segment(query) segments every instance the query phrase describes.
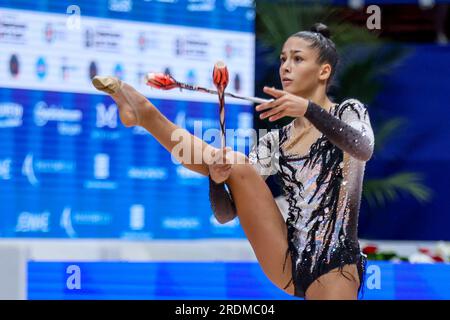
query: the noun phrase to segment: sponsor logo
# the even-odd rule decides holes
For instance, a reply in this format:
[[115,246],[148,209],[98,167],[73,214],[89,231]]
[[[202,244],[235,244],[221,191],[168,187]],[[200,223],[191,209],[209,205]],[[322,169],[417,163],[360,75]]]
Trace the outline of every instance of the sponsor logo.
[[144,206],[139,204],[135,204],[130,207],[130,219],[129,223],[131,225],[129,226],[131,230],[135,231],[139,231],[145,228],[145,210]]
[[66,24],[64,23],[52,23],[50,22],[45,24],[44,31],[44,38],[47,43],[54,43],[58,41],[62,42],[66,41],[66,31],[65,33]]
[[188,0],[187,10],[190,11],[213,11],[215,8],[215,0]]
[[77,237],[78,235],[75,229],[77,225],[78,226],[106,226],[111,224],[112,220],[112,215],[108,213],[96,211],[75,211],[75,213],[71,207],[65,207],[61,215],[60,220],[60,225],[65,231],[68,237],[73,238]]
[[36,176],[36,173],[55,173],[70,174],[74,172],[76,167],[75,163],[71,161],[55,160],[35,160],[33,154],[29,153],[25,158],[22,167],[22,173],[28,180],[31,185],[35,186],[39,185],[39,181]]
[[184,218],[165,218],[162,222],[162,224],[163,228],[167,229],[188,230],[199,229],[201,226],[200,222],[198,218],[191,218],[188,217]]
[[122,65],[123,64],[118,63],[114,68],[113,74],[114,72],[115,77],[119,78],[121,80],[125,79],[124,78],[124,69]]
[[105,27],[91,28],[85,28],[85,47],[103,51],[118,52],[120,49],[120,45],[122,38],[120,31],[117,31],[109,27]]
[[117,109],[118,111],[117,105],[113,104],[107,107],[104,104],[100,103],[96,105],[96,127],[99,128],[107,127],[112,128],[117,128]]
[[178,37],[175,41],[175,53],[177,56],[195,59],[206,59],[208,56],[209,43],[208,40],[198,37],[194,38],[186,37]]
[[95,61],[91,61],[93,62],[90,62],[89,66],[89,70],[88,71],[89,77],[91,80],[98,74],[98,70],[97,65]]
[[117,188],[117,183],[111,181],[107,181],[110,175],[110,158],[108,154],[100,153],[95,155],[94,160],[94,164],[93,168],[94,170],[93,175],[96,180],[90,180],[85,182],[84,187],[87,189],[107,189],[112,190]]
[[47,73],[47,65],[45,60],[43,57],[39,57],[37,60],[36,65],[36,73],[37,77],[41,80],[44,79]]
[[238,93],[241,91],[241,77],[239,73],[236,73],[233,79],[233,87],[235,92]]
[[91,139],[102,140],[110,140],[110,141],[119,139],[121,135],[119,131],[107,130],[107,128],[113,129],[117,128],[118,120],[117,114],[118,115],[117,108],[116,104],[112,104],[106,107],[103,103],[96,104],[96,125],[97,129],[92,130],[91,135]]
[[26,40],[25,36],[27,29],[27,24],[21,21],[17,15],[6,14],[1,16],[0,17],[0,42],[4,43],[23,44],[27,41]]
[[145,84],[145,76],[146,72],[145,72],[142,64],[138,64],[137,66],[136,81],[138,83],[141,85]]
[[132,179],[149,180],[163,180],[167,179],[168,173],[167,174],[167,169],[163,168],[147,167],[131,167],[128,171],[128,177]]
[[244,53],[241,46],[237,45],[232,41],[229,40],[225,42],[224,47],[224,52],[227,59],[231,59],[237,57],[242,57],[242,56]]
[[12,54],[9,61],[9,68],[10,74],[13,78],[17,78],[20,72],[20,63],[17,55],[16,54]]
[[61,60],[61,79],[64,81],[68,81],[70,78],[71,73],[77,69],[77,67],[68,63],[68,59],[65,57],[64,56]]
[[170,68],[168,67],[167,66],[164,70],[164,74],[171,75],[172,75],[172,72]]
[[254,1],[252,0],[225,0],[224,4],[225,8],[229,11],[233,11],[240,7],[247,8],[254,8]]
[[11,164],[12,160],[8,158],[6,159],[0,160],[0,179],[4,180],[8,180],[11,179]]
[[110,11],[121,12],[130,12],[132,9],[133,5],[133,1],[131,0],[109,0],[108,3],[108,8]]
[[20,127],[22,124],[23,120],[23,106],[19,104],[15,103],[0,103],[0,128]]
[[196,85],[197,81],[197,75],[195,70],[193,69],[189,69],[186,76],[186,82],[191,85]]
[[110,174],[109,169],[110,159],[109,155],[105,154],[96,154],[94,158],[94,177],[97,179],[106,179],[108,178]]
[[61,106],[53,105],[48,106],[46,102],[40,101],[35,105],[34,110],[34,121],[37,126],[44,126],[50,121],[54,121],[58,122],[57,126],[58,132],[62,135],[69,135],[71,136],[80,134],[82,130],[81,124],[78,123],[82,121],[82,114],[81,110],[65,109]]
[[47,210],[41,213],[21,212],[18,217],[17,223],[15,228],[15,232],[22,233],[32,232],[36,232],[49,233],[49,222],[50,214]]
[[143,31],[140,31],[138,35],[137,42],[138,49],[143,52],[149,50],[155,50],[159,48],[159,34],[154,32],[151,33],[151,37],[147,32]]

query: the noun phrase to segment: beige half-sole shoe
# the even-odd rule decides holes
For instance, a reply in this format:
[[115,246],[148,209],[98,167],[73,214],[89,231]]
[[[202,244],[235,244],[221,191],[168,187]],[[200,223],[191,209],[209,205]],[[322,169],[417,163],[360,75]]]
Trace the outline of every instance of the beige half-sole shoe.
[[115,94],[119,90],[121,85],[121,81],[118,78],[109,76],[106,77],[96,76],[92,79],[92,83],[96,89],[105,92],[109,94]]

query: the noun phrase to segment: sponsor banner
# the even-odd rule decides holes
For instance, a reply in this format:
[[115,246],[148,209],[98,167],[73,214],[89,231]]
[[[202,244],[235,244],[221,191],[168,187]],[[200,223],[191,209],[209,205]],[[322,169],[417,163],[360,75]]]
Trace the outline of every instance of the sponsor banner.
[[[221,60],[226,63],[230,76],[228,91],[247,96],[254,96],[254,33],[216,30],[194,27],[173,26],[154,23],[130,22],[114,19],[83,17],[80,27],[75,29],[67,27],[67,14],[60,14],[24,11],[0,8],[0,62],[1,68],[0,87],[99,94],[90,81],[96,75],[112,75],[126,81],[151,98],[180,99],[191,101],[217,102],[217,96],[198,92],[176,90],[164,91],[151,88],[145,85],[145,75],[150,72],[163,72],[171,74],[178,81],[199,86],[214,88],[212,81],[212,72],[215,62]],[[228,104],[250,104],[249,101],[227,98]]]
[[57,13],[66,13],[74,21],[70,21],[66,24],[74,28],[78,25],[78,19],[82,24],[85,17],[99,17],[112,18],[124,21],[156,22],[166,25],[186,26],[212,29],[248,32],[254,32],[255,15],[254,0],[248,0],[133,0],[77,0],[76,2],[62,1],[56,5],[49,1],[37,1],[27,0],[18,2],[14,1],[0,0],[0,7],[7,7],[13,9],[23,9],[35,11]]
[[[0,225],[0,236],[12,237],[121,238],[140,240],[151,239],[181,239],[217,237],[244,237],[237,218],[225,226],[218,224],[211,212],[208,195],[208,181],[206,177],[188,169],[172,159],[170,154],[142,127],[126,128],[120,123],[117,107],[112,100],[103,95],[80,94],[13,89],[0,89],[0,124],[9,123],[0,129],[0,201],[5,223]],[[201,138],[208,140],[207,131],[219,131],[215,103],[206,103],[152,99],[153,103],[172,121]],[[241,105],[229,108],[226,115],[228,129],[237,129],[228,138],[228,144],[238,151],[242,142],[248,150],[251,142],[247,134],[252,125],[252,106]],[[76,134],[68,134],[67,130],[61,130],[61,125],[80,127]]]

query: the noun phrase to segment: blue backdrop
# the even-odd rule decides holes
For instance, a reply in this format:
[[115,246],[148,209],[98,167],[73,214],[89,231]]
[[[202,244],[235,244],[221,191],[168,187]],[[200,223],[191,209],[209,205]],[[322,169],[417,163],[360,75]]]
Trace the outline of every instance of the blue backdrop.
[[381,239],[418,240],[450,240],[450,233],[448,228],[450,224],[449,206],[450,176],[450,119],[449,115],[450,91],[448,70],[450,70],[450,46],[424,45],[411,45],[412,52],[389,76],[385,77],[383,90],[370,108],[370,112],[379,118],[400,117],[405,119],[405,125],[390,138],[383,150],[375,155],[367,165],[366,177],[375,178],[401,171],[411,171],[420,173],[424,178],[424,182],[432,191],[432,199],[426,203],[420,203],[408,196],[401,195],[398,201],[389,204],[384,208],[370,210],[367,206],[363,206],[360,224],[360,235],[366,238]]
[[[222,300],[237,299],[298,299],[286,294],[271,283],[264,274],[257,263],[183,263],[177,262],[155,263],[124,263],[32,262],[28,264],[28,299],[62,299],[66,300],[87,299],[181,299],[218,299]],[[360,297],[367,300],[379,299],[386,300],[429,299],[450,299],[450,288],[447,284],[450,280],[449,264],[423,264],[393,263],[382,261],[368,263],[365,285]]]

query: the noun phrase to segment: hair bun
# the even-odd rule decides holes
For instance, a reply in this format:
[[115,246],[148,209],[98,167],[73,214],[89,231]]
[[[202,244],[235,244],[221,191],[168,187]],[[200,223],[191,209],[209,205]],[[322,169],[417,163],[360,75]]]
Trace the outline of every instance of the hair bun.
[[331,34],[330,30],[329,29],[325,24],[321,23],[316,23],[311,27],[310,31],[315,32],[322,34],[325,38],[330,38]]

